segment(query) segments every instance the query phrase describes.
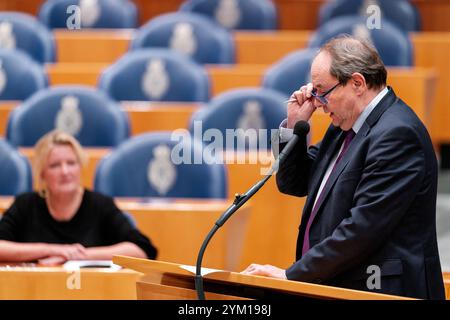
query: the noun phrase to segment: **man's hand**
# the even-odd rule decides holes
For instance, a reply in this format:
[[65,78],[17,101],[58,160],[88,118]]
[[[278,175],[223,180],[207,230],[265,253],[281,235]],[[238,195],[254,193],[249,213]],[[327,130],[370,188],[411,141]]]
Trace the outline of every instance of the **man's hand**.
[[251,264],[251,265],[241,272],[241,274],[252,275],[259,275],[264,276],[281,279],[287,279],[285,272],[285,270],[271,265],[267,265]]
[[287,117],[288,119],[287,124],[287,128],[293,128],[297,122],[301,120],[308,121],[311,117],[313,113],[316,109],[311,93],[313,89],[312,83],[308,83],[307,85],[303,86],[292,94],[289,100],[294,100],[293,102],[289,102],[287,108]]

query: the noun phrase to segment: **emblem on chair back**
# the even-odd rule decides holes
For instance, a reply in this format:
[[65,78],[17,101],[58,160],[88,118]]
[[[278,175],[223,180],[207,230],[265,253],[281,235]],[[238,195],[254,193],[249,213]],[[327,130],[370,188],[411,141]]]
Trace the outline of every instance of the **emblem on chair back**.
[[150,185],[157,191],[159,195],[164,196],[168,193],[175,183],[177,176],[175,167],[170,159],[171,151],[170,147],[164,144],[160,144],[153,149],[153,159],[148,163],[147,177]]
[[[265,128],[265,122],[261,113],[262,107],[258,101],[254,100],[248,100],[243,107],[243,113],[238,119],[236,127],[243,130],[237,130],[237,134],[242,139],[239,141],[245,141],[245,139],[248,139],[247,143],[251,146],[257,147],[258,136],[259,130]],[[251,132],[247,131],[248,129],[252,129]]]
[[144,93],[151,99],[160,99],[166,93],[169,88],[170,84],[170,80],[166,70],[164,61],[160,59],[152,59],[148,61],[146,69],[142,79],[141,87]]
[[81,25],[84,27],[90,27],[94,25],[97,21],[101,15],[101,9],[99,3],[98,5],[98,0],[80,0],[79,4],[81,13]]
[[13,31],[13,27],[11,23],[6,21],[0,23],[0,48],[7,49],[15,49],[16,47],[16,40]]
[[6,86],[7,80],[7,76],[5,71],[3,67],[3,62],[0,58],[0,94],[2,93]]
[[232,29],[236,27],[240,23],[241,15],[238,2],[237,0],[221,0],[218,4],[215,13],[215,19],[222,25],[227,28]]
[[82,116],[81,112],[78,107],[79,105],[79,99],[74,96],[64,96],[61,101],[61,108],[57,114],[55,120],[55,127],[72,135],[75,136],[79,133],[82,127],[83,123]]
[[194,34],[192,25],[188,23],[177,23],[173,29],[172,36],[170,40],[170,48],[174,49],[182,53],[190,56],[194,55],[197,49],[197,42]]

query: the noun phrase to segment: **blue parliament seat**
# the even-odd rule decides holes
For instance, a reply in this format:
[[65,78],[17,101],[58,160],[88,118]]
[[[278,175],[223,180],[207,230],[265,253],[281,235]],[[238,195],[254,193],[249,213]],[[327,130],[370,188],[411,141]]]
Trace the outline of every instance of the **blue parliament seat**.
[[28,55],[17,50],[10,50],[0,49],[0,100],[25,100],[38,90],[46,88],[48,85],[48,77],[42,65],[31,59]]
[[38,139],[51,130],[59,129],[69,133],[79,140],[83,146],[94,147],[114,147],[129,137],[129,122],[127,116],[118,103],[109,98],[106,94],[95,88],[80,86],[56,86],[37,92],[12,111],[8,119],[6,135],[8,141],[15,146],[29,147],[34,146]]
[[53,35],[48,28],[34,17],[27,14],[16,12],[0,12],[0,48],[5,49],[16,49],[24,51],[28,54],[35,60],[40,63],[55,62],[55,41]]
[[180,11],[187,11],[199,13],[208,16],[216,21],[220,24],[228,29],[241,30],[273,30],[277,29],[278,19],[278,14],[274,3],[270,0],[186,0],[180,7]]
[[[369,18],[374,14],[378,14],[379,13],[382,20],[387,19],[401,29],[407,31],[420,31],[421,27],[420,14],[417,8],[409,0],[353,0],[337,0],[333,1],[329,1],[320,7],[319,16],[319,24],[322,25],[332,19],[337,17],[353,15],[361,15]],[[376,8],[370,7],[376,5]]]
[[299,89],[303,85],[310,82],[310,69],[312,61],[318,49],[301,49],[288,54],[272,65],[268,68],[263,77],[262,84],[263,87],[276,90],[284,94],[288,97],[295,91]]
[[286,96],[274,90],[265,88],[255,87],[248,87],[229,90],[213,98],[205,107],[201,108],[191,117],[190,124],[190,132],[197,138],[200,133],[198,132],[201,128],[201,136],[217,135],[222,137],[223,147],[225,149],[243,150],[270,149],[270,145],[272,130],[277,129],[282,121],[286,116]]
[[230,64],[235,62],[235,52],[233,39],[229,31],[205,16],[199,14],[188,12],[175,12],[158,16],[154,18],[137,30],[131,44],[132,49],[159,47],[174,49],[193,58],[196,62],[208,64]]
[[98,87],[106,92],[114,99],[120,101],[128,100],[147,101],[179,101],[190,102],[199,101],[201,102],[208,101],[210,96],[210,81],[205,68],[188,57],[172,50],[163,48],[154,48],[150,49],[142,49],[129,52],[112,65],[107,68],[101,75],[99,80]]
[[80,29],[89,28],[136,28],[138,23],[138,17],[136,5],[132,1],[126,0],[47,0],[41,7],[39,11],[39,18],[41,22],[51,29],[56,28]]
[[14,196],[24,192],[32,191],[32,176],[31,167],[26,157],[22,155],[12,146],[2,138],[0,138],[0,181],[3,181],[0,185],[0,195],[5,196]]
[[114,197],[152,197],[175,198],[219,198],[223,199],[227,197],[227,177],[225,165],[217,159],[215,163],[213,158],[205,159],[202,142],[191,138],[189,134],[185,131],[176,136],[169,132],[155,132],[138,135],[127,140],[102,159],[98,165],[95,175],[94,189]]
[[319,28],[312,37],[309,44],[309,48],[319,48],[329,40],[341,34],[350,34],[356,37],[365,39],[372,43],[379,53],[385,65],[390,66],[411,66],[413,63],[413,52],[411,39],[408,34],[391,23],[386,20],[382,20],[382,29],[369,29],[366,24],[366,18],[358,16],[343,16],[330,20]]

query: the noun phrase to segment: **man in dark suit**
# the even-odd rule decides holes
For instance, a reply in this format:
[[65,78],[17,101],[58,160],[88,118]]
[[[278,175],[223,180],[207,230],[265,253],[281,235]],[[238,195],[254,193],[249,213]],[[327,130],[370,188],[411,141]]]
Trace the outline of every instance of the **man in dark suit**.
[[292,136],[292,129],[299,120],[309,120],[317,107],[329,114],[332,122],[320,144],[306,148],[306,142],[298,143],[277,172],[277,184],[281,192],[296,196],[308,196],[303,212],[297,243],[296,262],[285,270],[269,265],[251,264],[243,273],[273,277],[418,298],[445,299],[436,235],[437,161],[428,132],[416,115],[386,84],[387,72],[376,50],[368,43],[349,37],[340,37],[330,41],[320,49],[311,66],[311,82],[292,94],[288,108],[288,118],[281,124],[280,147]]

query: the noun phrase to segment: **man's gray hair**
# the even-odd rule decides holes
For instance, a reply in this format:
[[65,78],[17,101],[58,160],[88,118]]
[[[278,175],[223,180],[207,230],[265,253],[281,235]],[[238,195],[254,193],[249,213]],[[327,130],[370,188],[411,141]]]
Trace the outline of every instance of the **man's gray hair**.
[[386,86],[387,72],[383,62],[379,54],[373,45],[366,40],[357,38],[347,35],[340,35],[326,43],[319,51],[319,53],[324,51],[330,53],[332,60],[330,70],[331,75],[337,78],[340,84],[345,84],[350,79],[353,73],[357,72],[363,75],[366,81],[368,88],[373,88],[377,89]]

